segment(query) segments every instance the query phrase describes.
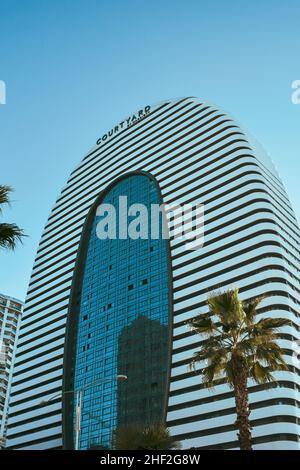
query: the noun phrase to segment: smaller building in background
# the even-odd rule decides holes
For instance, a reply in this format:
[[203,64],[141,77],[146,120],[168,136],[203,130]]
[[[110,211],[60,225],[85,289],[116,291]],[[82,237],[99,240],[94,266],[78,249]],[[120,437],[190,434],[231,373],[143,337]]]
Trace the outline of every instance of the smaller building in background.
[[23,310],[23,303],[17,299],[4,295],[0,293],[0,448],[4,448],[6,440],[7,421],[8,413],[10,391],[16,346],[20,322]]

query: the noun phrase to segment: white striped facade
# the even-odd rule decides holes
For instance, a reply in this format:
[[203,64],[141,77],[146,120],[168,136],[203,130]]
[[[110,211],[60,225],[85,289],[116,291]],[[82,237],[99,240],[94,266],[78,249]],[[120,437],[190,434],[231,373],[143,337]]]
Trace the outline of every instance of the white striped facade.
[[56,202],[45,227],[37,253],[29,286],[20,333],[14,372],[8,427],[8,447],[18,449],[53,449],[62,447],[61,402],[59,398],[41,407],[40,402],[61,391],[66,317],[73,271],[83,224],[89,210],[99,193],[123,173],[140,169],[149,172],[158,180],[165,203],[202,202],[205,206],[205,242],[201,250],[187,251],[183,242],[171,239],[171,249],[174,297],[173,352],[167,421],[173,435],[178,436],[183,448],[237,448],[237,432],[234,426],[235,416],[233,395],[226,384],[216,386],[213,392],[202,389],[199,374],[189,371],[187,365],[200,340],[187,329],[183,322],[206,310],[207,292],[217,288],[239,287],[242,298],[250,298],[262,293],[270,294],[263,304],[261,315],[290,318],[293,325],[285,329],[281,344],[286,350],[290,371],[277,373],[278,384],[269,389],[250,383],[251,416],[255,448],[269,449],[300,449],[299,366],[295,357],[296,341],[300,339],[299,228],[284,188],[269,158],[256,142],[244,132],[232,118],[216,107],[193,98],[185,98],[161,103],[153,107],[146,117],[130,127],[118,132],[99,146],[94,147],[72,173]]

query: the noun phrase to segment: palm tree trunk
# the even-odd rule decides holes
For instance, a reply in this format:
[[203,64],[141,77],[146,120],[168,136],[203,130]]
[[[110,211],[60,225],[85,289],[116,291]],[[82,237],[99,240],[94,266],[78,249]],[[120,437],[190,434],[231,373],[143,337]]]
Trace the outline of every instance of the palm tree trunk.
[[236,423],[239,430],[238,436],[241,450],[252,450],[252,446],[251,425],[249,419],[249,413],[250,415],[248,399],[247,378],[247,372],[246,367],[243,367],[236,376],[234,382],[235,401],[236,405],[237,418]]

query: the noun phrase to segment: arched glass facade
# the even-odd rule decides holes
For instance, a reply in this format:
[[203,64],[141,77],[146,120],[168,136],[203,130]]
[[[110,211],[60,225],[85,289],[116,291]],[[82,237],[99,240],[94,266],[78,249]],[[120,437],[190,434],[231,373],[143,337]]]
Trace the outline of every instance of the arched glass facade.
[[[143,239],[99,239],[96,230],[101,217],[96,215],[92,223],[88,241],[83,272],[77,332],[74,384],[75,391],[87,388],[83,391],[79,449],[86,449],[97,446],[111,447],[112,433],[116,426],[136,422],[146,423],[164,420],[168,380],[170,297],[169,286],[167,241],[160,238],[155,240]],[[101,202],[111,204],[119,215],[119,197],[127,196],[128,209],[132,204],[143,204],[150,211],[151,204],[160,204],[158,189],[155,182],[147,176],[138,174],[126,177],[112,187]],[[118,374],[128,375],[128,380],[122,382],[115,379]],[[76,428],[76,415],[74,407],[73,416],[73,434]],[[136,217],[128,217],[128,224]],[[119,229],[119,221],[117,216],[117,234]]]

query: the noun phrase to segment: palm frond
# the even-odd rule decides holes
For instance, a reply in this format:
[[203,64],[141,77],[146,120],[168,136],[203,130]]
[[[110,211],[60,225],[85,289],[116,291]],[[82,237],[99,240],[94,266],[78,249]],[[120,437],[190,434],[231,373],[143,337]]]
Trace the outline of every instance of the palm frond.
[[121,450],[136,450],[139,445],[139,439],[141,431],[141,425],[137,424],[132,424],[129,426],[120,426],[114,431],[113,436],[113,445],[114,449]]
[[180,443],[171,436],[169,429],[163,424],[165,423],[157,423],[146,424],[140,423],[134,423],[127,425],[119,426],[113,434],[113,447],[117,450],[159,450],[180,449]]
[[247,301],[243,301],[242,303],[246,318],[246,323],[249,324],[253,323],[257,314],[257,308],[260,304],[267,296],[265,295],[261,295]]
[[187,322],[191,329],[197,332],[197,333],[202,334],[209,336],[210,335],[215,331],[216,327],[213,321],[209,315],[205,314],[203,314]]
[[[285,352],[279,345],[273,342],[268,343],[259,345],[256,349],[255,355],[257,359],[263,362],[269,366],[270,370],[281,370],[288,370],[288,366],[285,361],[283,357]],[[285,368],[282,369],[281,365]]]
[[21,229],[15,224],[0,223],[0,247],[9,249],[14,250],[18,242],[22,242],[22,240],[25,235],[22,229]]
[[223,350],[215,351],[212,355],[207,358],[208,365],[202,369],[202,373],[203,381],[207,388],[213,388],[216,380],[220,379],[224,374],[225,368],[228,361],[228,355],[226,349],[221,349]]
[[241,319],[243,314],[242,302],[240,301],[238,293],[238,289],[229,289],[223,293],[211,294],[208,297],[208,303],[209,309],[212,315],[217,315],[220,319],[225,332],[228,328],[232,328],[236,326]]
[[205,353],[201,351],[198,351],[193,354],[192,359],[189,364],[189,366],[188,364],[189,370],[194,370],[196,369],[196,365],[200,363],[202,361],[206,360],[207,357]]
[[269,332],[272,334],[276,333],[279,328],[290,325],[292,323],[288,320],[283,318],[273,318],[269,317],[267,318],[263,318],[258,321],[255,325],[256,330],[258,334],[261,334]]
[[0,212],[2,212],[1,206],[5,204],[9,204],[10,202],[10,194],[13,190],[10,186],[0,185]]
[[275,380],[273,376],[270,371],[270,368],[267,366],[263,366],[259,361],[255,361],[251,366],[250,371],[250,377],[254,379],[258,384],[262,384],[273,381]]

